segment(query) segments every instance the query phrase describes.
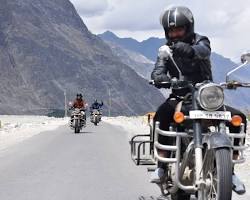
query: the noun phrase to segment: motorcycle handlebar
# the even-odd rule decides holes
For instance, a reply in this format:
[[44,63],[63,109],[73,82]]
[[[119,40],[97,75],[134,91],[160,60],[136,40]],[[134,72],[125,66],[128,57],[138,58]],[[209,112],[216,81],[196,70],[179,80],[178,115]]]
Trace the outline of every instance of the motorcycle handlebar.
[[149,83],[150,84],[155,86],[159,88],[177,88],[190,87],[190,82],[186,81],[182,81],[175,78],[168,81],[162,82],[155,82],[154,80],[150,80]]
[[221,86],[226,88],[227,89],[238,89],[236,88],[241,87],[250,88],[250,83],[243,83],[235,81],[230,81],[232,82],[222,83],[220,84]]
[[154,80],[150,80],[149,83],[151,85],[153,85],[157,87],[166,88],[170,88],[172,84],[171,82],[161,82],[157,83],[159,82],[156,83]]

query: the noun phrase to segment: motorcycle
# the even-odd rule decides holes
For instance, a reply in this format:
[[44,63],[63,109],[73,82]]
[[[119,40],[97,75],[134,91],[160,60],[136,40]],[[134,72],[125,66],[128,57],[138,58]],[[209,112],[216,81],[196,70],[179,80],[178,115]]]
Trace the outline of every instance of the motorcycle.
[[86,126],[86,119],[85,115],[86,117],[85,111],[84,111],[80,109],[76,108],[72,111],[71,116],[70,123],[70,127],[73,129],[75,133],[80,133],[81,129]]
[[102,115],[100,111],[98,109],[93,109],[91,112],[91,116],[90,117],[92,124],[93,122],[96,127],[97,125],[101,120]]
[[[174,61],[171,50],[167,49],[168,54],[179,73],[179,79],[174,78],[167,82],[159,83],[157,86],[174,89],[189,88],[191,93],[187,95],[177,104],[174,116],[174,123],[169,127],[169,131],[164,131],[159,128],[159,121],[155,125],[152,145],[153,151],[153,158],[156,164],[159,161],[165,164],[167,169],[161,183],[157,183],[161,190],[163,197],[171,196],[172,200],[189,200],[191,194],[195,195],[199,200],[232,200],[232,174],[234,165],[242,163],[245,161],[244,155],[246,134],[244,132],[244,125],[241,117],[237,115],[231,116],[231,112],[227,111],[224,104],[224,89],[236,89],[240,87],[250,87],[250,83],[242,83],[229,80],[229,75],[246,65],[250,62],[250,53],[243,54],[241,58],[243,64],[234,69],[227,74],[225,83],[218,84],[211,82],[206,82],[195,84],[185,81],[179,68]],[[171,145],[167,145],[161,144],[158,140],[160,136],[173,137],[175,142]],[[240,128],[240,133],[230,133],[228,126],[231,122],[231,126],[236,126]],[[168,152],[168,155],[159,153],[161,151]],[[150,84],[156,85],[155,81],[151,81]],[[236,157],[234,152],[237,152]]]

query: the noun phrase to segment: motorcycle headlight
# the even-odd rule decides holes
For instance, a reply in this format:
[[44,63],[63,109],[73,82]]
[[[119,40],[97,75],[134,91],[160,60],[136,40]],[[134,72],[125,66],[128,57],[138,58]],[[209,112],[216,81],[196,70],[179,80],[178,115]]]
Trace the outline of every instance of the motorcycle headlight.
[[210,111],[214,111],[218,109],[223,105],[224,101],[224,95],[223,88],[220,86],[214,83],[209,83],[200,87],[198,91],[198,101],[201,107],[206,110]]

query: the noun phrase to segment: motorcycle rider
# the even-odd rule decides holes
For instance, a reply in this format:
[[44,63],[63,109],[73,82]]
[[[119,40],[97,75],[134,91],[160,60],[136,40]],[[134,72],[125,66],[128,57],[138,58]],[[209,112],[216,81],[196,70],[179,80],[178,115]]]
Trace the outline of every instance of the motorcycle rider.
[[[172,61],[168,59],[168,55],[165,50],[167,44],[172,50],[174,59],[183,74],[185,80],[191,81],[193,84],[205,81],[212,81],[212,75],[210,59],[211,50],[209,39],[205,36],[200,35],[194,32],[194,20],[192,12],[187,7],[179,6],[174,6],[164,11],[160,18],[161,24],[164,29],[167,42],[164,46],[160,47],[155,67],[151,75],[152,80],[154,80],[156,88],[160,88],[158,83],[168,81],[172,78],[178,78],[179,74]],[[184,96],[191,91],[188,89],[173,89],[169,97],[158,109],[154,118],[154,123],[159,120],[160,124],[160,129],[165,130],[169,130],[170,124],[174,121],[173,117],[177,103],[180,101],[180,97]],[[158,167],[152,175],[151,182],[159,184],[166,171],[166,164],[158,162]],[[245,188],[243,183],[233,173],[233,190],[239,194],[245,193]],[[166,145],[173,144],[173,138],[159,135],[159,142]],[[227,106],[227,110],[231,111],[232,115],[237,114],[241,116],[246,125],[246,118],[244,114],[237,110]],[[229,128],[231,132],[239,132],[239,127],[230,126]],[[157,152],[163,156],[165,156],[170,152],[162,151]]]
[[72,108],[77,108],[83,110],[87,109],[86,108],[86,103],[84,99],[83,100],[83,95],[80,93],[76,95],[76,98],[73,103]]
[[[83,99],[83,95],[81,93],[77,93],[76,98],[74,101],[71,109],[73,109],[77,108],[81,110],[81,111],[85,111],[86,110],[86,106],[87,104],[85,100]],[[86,119],[86,115],[84,115],[85,121]]]
[[100,104],[96,98],[94,102],[91,106],[90,109],[91,112],[95,109],[99,111],[100,111],[101,107],[104,105],[102,100]]

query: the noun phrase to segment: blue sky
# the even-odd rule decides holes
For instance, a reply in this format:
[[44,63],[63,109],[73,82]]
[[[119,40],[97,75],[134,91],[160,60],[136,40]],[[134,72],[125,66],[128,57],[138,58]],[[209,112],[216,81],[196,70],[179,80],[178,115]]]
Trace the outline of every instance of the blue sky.
[[159,16],[164,9],[170,5],[184,5],[190,8],[194,14],[195,20],[195,28],[196,32],[203,34],[209,37],[211,41],[211,45],[213,50],[233,60],[237,60],[242,52],[250,49],[250,40],[249,36],[250,30],[250,1],[244,0],[222,0],[224,1],[215,0],[135,0],[71,0],[84,22],[93,33],[97,34],[109,30],[122,37],[132,37],[140,41],[152,37],[165,37],[159,22]]

